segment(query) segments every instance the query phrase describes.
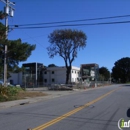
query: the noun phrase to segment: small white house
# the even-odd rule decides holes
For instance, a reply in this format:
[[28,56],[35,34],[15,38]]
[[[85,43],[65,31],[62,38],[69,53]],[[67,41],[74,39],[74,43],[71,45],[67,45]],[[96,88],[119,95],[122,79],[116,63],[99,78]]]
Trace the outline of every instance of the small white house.
[[[65,84],[66,80],[66,67],[64,66],[60,66],[62,67],[47,67],[45,71],[43,72],[44,84]],[[77,78],[79,77],[79,72],[80,74],[79,70],[80,72],[80,68],[72,66],[70,75],[69,80],[69,82],[78,82]]]

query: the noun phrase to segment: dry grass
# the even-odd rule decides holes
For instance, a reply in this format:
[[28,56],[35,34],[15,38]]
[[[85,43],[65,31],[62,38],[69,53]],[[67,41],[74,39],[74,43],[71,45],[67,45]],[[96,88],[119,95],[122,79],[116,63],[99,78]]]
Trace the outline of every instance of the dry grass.
[[22,91],[18,93],[17,98],[18,99],[32,98],[37,97],[43,96],[47,96],[47,94],[40,92],[30,92],[26,91]]

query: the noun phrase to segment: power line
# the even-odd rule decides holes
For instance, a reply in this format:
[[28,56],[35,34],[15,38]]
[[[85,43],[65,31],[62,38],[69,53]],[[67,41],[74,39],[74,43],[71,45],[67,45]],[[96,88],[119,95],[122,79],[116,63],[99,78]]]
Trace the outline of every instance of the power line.
[[16,29],[37,29],[40,28],[38,29],[43,28],[47,28],[60,27],[65,27],[69,26],[67,27],[72,26],[86,26],[99,25],[103,25],[116,24],[121,24],[130,23],[130,21],[120,21],[118,22],[111,22],[97,23],[83,24],[71,24],[61,25],[47,26],[43,26],[29,27],[23,27],[13,28]]
[[42,34],[44,35],[34,36],[30,36],[32,37],[22,39],[22,40],[26,40],[32,38],[42,37],[46,35],[49,35],[47,34]]
[[36,40],[26,32],[24,31],[31,39],[40,45],[45,49],[46,49],[43,45]]
[[12,25],[9,26],[15,26],[17,27],[18,25],[18,27],[23,26],[28,26],[37,25],[41,25],[45,24],[43,25],[50,24],[56,24],[65,23],[78,22],[88,21],[99,20],[112,19],[119,18],[123,18],[130,17],[130,15],[120,15],[122,16],[118,16],[104,17],[97,18],[87,19],[75,20],[65,21],[55,22],[41,23],[30,24],[26,24]]

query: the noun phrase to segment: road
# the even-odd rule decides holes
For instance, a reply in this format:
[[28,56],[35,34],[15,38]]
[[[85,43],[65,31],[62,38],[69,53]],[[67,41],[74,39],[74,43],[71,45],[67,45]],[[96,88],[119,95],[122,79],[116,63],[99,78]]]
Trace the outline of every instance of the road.
[[[23,105],[5,109],[4,110],[0,110],[0,129],[3,130],[26,130],[30,128],[34,130],[85,130],[119,130],[118,126],[118,122],[122,117],[126,122],[130,119],[129,115],[128,110],[130,107],[130,85],[112,85],[114,86],[109,86],[101,88],[94,89],[87,91],[79,92],[72,94],[47,100],[31,104]],[[127,129],[123,128],[123,130]]]

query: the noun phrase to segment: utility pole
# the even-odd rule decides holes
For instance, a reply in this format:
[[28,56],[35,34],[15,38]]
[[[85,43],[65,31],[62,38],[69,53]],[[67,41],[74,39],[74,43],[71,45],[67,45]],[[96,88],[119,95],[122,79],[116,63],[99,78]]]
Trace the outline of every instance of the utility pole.
[[110,73],[110,85],[111,83],[111,71]]
[[[7,84],[7,42],[5,45],[4,58],[4,85],[6,88]],[[7,40],[8,34],[8,17],[6,14],[5,19],[6,33],[5,32],[6,38]],[[5,14],[6,12],[7,14],[8,8],[8,0],[6,0]]]
[[[5,10],[4,10],[6,15],[5,18],[5,22],[6,30],[5,34],[6,36],[6,40],[8,37],[8,16],[9,16],[13,17],[14,15],[14,8],[10,5],[15,5],[15,3],[13,2],[8,1],[10,0],[0,0],[1,1],[4,3],[5,3],[6,7],[5,5]],[[7,52],[8,48],[7,47],[7,43],[5,44],[4,57],[4,85],[6,88],[7,84]]]

